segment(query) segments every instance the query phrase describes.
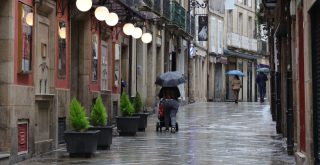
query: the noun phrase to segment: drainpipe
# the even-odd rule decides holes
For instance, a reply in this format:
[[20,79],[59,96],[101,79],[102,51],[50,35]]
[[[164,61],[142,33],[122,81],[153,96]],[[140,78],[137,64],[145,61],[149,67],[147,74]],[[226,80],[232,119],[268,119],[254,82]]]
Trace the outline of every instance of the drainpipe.
[[[275,56],[274,51],[274,40],[271,36],[269,42],[270,50],[270,55],[269,60],[271,72],[270,71],[271,76],[270,80],[271,90],[271,108],[272,120],[275,121],[276,121],[276,98],[275,75],[275,65],[274,60]],[[270,30],[271,34],[274,34],[272,29]]]
[[293,155],[294,151],[293,152],[294,140],[294,128],[293,109],[293,97],[292,78],[292,72],[291,48],[291,20],[290,13],[288,13],[287,20],[288,18],[287,27],[287,55],[288,59],[287,74],[287,116],[287,151],[288,155]]
[[280,57],[281,51],[281,37],[277,37],[276,44],[277,53],[275,55],[276,60],[277,58],[278,64],[274,64],[277,65],[277,69],[275,75],[276,100],[276,130],[277,134],[283,133],[282,132],[282,125],[281,127],[282,121],[281,103],[281,67],[281,55]]

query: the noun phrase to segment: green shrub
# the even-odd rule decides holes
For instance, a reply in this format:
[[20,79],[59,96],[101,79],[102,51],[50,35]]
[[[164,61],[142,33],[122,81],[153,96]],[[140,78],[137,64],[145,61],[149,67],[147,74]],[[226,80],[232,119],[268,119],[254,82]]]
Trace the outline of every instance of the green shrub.
[[105,126],[107,122],[107,116],[106,109],[104,105],[100,96],[96,99],[96,101],[92,110],[91,113],[90,121],[91,125],[96,126]]
[[71,127],[76,131],[82,132],[89,128],[89,122],[87,116],[86,118],[85,110],[84,108],[76,98],[73,98],[70,104],[69,120],[70,120]]
[[135,97],[133,105],[136,113],[141,112],[143,107],[143,105],[141,97],[139,93],[137,92]]
[[132,116],[132,113],[134,113],[134,108],[129,99],[128,95],[124,92],[123,92],[120,99],[120,109],[122,113],[122,116],[126,117],[131,116]]

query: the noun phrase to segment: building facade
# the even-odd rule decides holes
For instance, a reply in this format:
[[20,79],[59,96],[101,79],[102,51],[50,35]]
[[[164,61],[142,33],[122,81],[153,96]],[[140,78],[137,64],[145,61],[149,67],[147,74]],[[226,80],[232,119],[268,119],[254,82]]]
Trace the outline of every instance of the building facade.
[[[94,15],[94,7],[86,12],[79,11],[76,6],[76,0],[4,0],[0,16],[1,27],[0,38],[0,66],[1,70],[0,83],[0,135],[4,137],[0,139],[0,155],[4,154],[7,162],[15,163],[39,154],[56,149],[60,143],[64,143],[64,131],[69,128],[68,117],[70,100],[74,97],[78,99],[85,108],[88,115],[96,98],[101,95],[108,112],[108,122],[112,125],[114,117],[120,115],[119,102],[121,92],[127,92],[132,98],[139,91],[148,110],[154,106],[159,88],[154,84],[157,76],[166,71],[179,71],[187,75],[189,55],[188,45],[193,38],[194,28],[194,18],[188,9],[188,1],[177,1],[165,0],[161,1],[123,0],[93,1],[95,6],[105,6],[112,12],[118,13],[119,22],[115,25],[108,25],[103,21],[97,20]],[[136,27],[140,27],[143,33],[152,33],[152,42],[146,44],[140,40],[124,34],[122,28],[125,23],[133,23]],[[183,101],[187,102],[189,94],[189,88],[187,84],[179,86]]]
[[320,5],[319,1],[313,0],[310,1],[306,0],[301,1],[297,0],[286,1],[280,0],[275,1],[263,0],[263,22],[268,26],[268,37],[270,54],[271,76],[271,108],[276,125],[277,132],[287,139],[287,152],[291,155],[295,154],[297,164],[319,164],[319,122],[318,89],[318,73],[319,67],[317,62],[319,58],[319,18],[318,20]]

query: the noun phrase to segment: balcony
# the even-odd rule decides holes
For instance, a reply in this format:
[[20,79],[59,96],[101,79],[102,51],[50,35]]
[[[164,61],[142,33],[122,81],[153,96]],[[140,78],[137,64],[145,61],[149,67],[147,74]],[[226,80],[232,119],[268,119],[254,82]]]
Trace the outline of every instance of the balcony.
[[[189,16],[186,11],[178,2],[174,1],[164,0],[163,3],[163,18],[164,16],[167,20],[167,26],[169,30],[174,32],[174,33],[182,36],[188,40],[191,40],[192,38],[191,31],[194,30],[194,25],[192,28],[192,21],[194,24],[194,18],[193,16]],[[169,4],[168,6],[168,2],[170,2]]]
[[227,46],[230,47],[244,50],[246,51],[257,52],[257,40],[252,38],[244,37],[246,36],[241,36],[235,33],[228,33],[227,36]]
[[[153,19],[158,19],[161,14],[160,11],[161,6],[159,1],[157,0],[118,0],[119,2],[131,10],[141,18],[148,20]],[[127,17],[130,17],[126,19],[130,19],[131,15],[126,14]],[[118,10],[116,7],[115,10]]]

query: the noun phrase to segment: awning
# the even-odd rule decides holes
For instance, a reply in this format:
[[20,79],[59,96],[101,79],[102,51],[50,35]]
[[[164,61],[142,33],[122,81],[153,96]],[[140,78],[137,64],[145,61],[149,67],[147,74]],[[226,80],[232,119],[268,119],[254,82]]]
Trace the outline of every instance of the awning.
[[252,60],[256,60],[257,58],[257,56],[255,55],[244,53],[232,51],[233,50],[224,49],[224,55],[228,57],[232,57],[233,56],[243,58]]

